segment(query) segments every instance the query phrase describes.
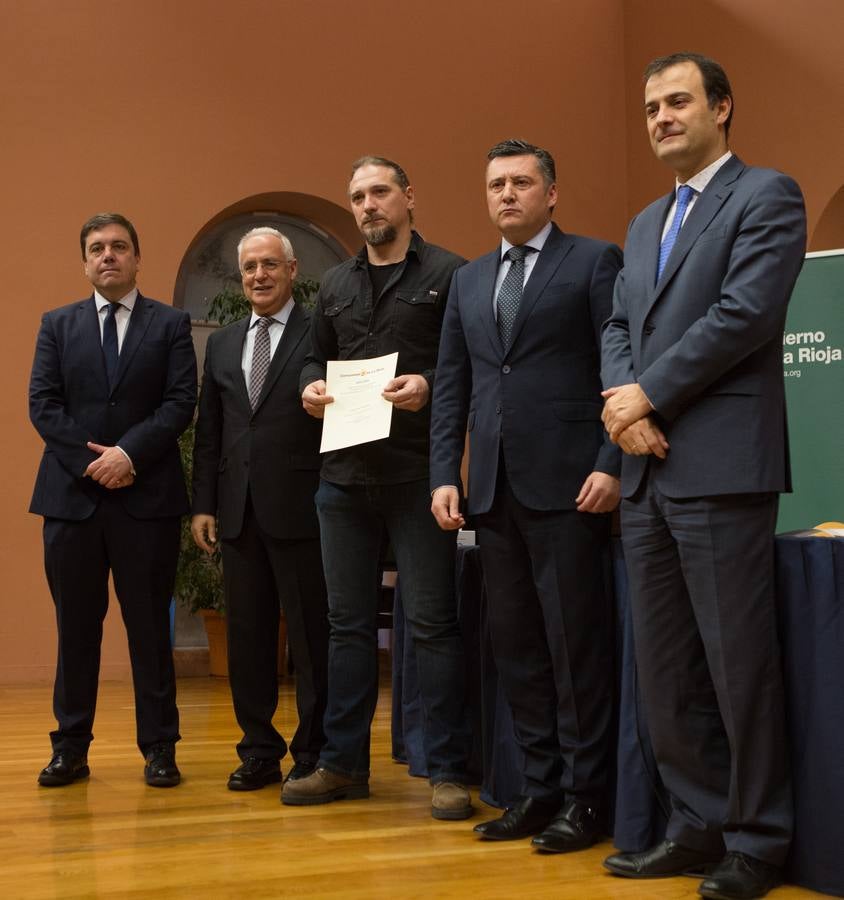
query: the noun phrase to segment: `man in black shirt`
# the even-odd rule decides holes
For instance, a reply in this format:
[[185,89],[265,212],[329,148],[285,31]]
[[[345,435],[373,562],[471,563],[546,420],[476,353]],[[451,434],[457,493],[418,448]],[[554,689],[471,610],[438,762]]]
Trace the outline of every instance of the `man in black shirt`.
[[311,326],[312,347],[300,380],[304,409],[319,419],[332,398],[325,393],[326,360],[367,359],[398,351],[397,376],[386,385],[383,396],[394,405],[390,437],[325,454],[316,501],[320,521],[330,620],[329,695],[325,723],[326,743],[313,776],[285,784],[281,800],[288,805],[307,805],[368,796],[370,728],[378,693],[376,617],[380,552],[386,537],[391,541],[401,578],[402,598],[416,649],[425,723],[425,752],[433,792],[432,815],[440,819],[464,819],[474,812],[464,783],[470,736],[464,710],[464,667],[454,596],[455,535],[440,530],[430,514],[428,475],[430,404],[441,324],[452,274],[465,260],[425,241],[412,229],[413,189],[400,165],[379,157],[365,157],[354,163],[349,191],[351,207],[367,245],[358,255],[327,272],[320,288]]

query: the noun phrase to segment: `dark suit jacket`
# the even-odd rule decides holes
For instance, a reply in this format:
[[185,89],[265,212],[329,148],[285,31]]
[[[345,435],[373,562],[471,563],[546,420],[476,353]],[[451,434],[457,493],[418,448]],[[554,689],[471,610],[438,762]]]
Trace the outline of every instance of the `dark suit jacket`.
[[45,516],[79,521],[91,516],[106,489],[82,474],[97,455],[86,447],[88,441],[110,446],[119,444],[131,459],[137,474],[134,485],[113,491],[130,515],[142,519],[181,515],[189,510],[177,439],[192,418],[196,400],[196,365],[188,313],[138,295],[125,336],[114,386],[109,390],[97,311],[93,296],[44,314],[37,341],[30,385],[30,419],[46,443],[29,511]]
[[241,531],[248,492],[259,524],[264,531],[278,539],[301,539],[319,536],[314,497],[319,482],[321,422],[305,413],[297,385],[308,348],[309,316],[298,304],[294,304],[268,372],[257,408],[252,412],[242,369],[242,353],[250,316],[216,332],[208,339],[196,432],[193,481],[193,514],[218,514],[222,539],[234,539]]
[[616,284],[613,313],[603,333],[603,383],[607,387],[638,381],[655,408],[657,421],[671,445],[667,458],[624,456],[622,494],[627,498],[637,489],[648,463],[658,488],[667,496],[678,498],[724,494],[791,490],[783,380],[782,341],[787,305],[804,257],[806,238],[805,214],[801,190],[791,178],[772,170],[748,167],[734,156],[724,164],[697,200],[683,226],[659,282],[655,283],[660,236],[674,192],[652,203],[630,223],[625,251],[625,266]]
[[454,275],[442,331],[432,408],[431,487],[460,484],[460,464],[467,427],[470,441],[469,514],[487,513],[492,504],[502,444],[509,483],[519,502],[536,511],[574,509],[576,496],[589,473],[596,470],[618,475],[621,454],[607,439],[601,423],[600,330],[611,309],[612,288],[622,260],[620,248],[602,241],[565,234],[554,225],[526,284],[507,354],[502,348],[493,311],[493,293],[500,257],[500,248],[459,269]]

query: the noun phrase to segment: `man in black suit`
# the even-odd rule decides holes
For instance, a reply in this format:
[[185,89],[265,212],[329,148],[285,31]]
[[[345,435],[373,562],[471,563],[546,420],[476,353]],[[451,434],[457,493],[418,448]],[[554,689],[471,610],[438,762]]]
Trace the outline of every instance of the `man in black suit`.
[[219,519],[225,581],[229,674],[235,712],[244,735],[237,748],[242,763],[227,780],[230,790],[253,790],[281,780],[279,761],[287,753],[287,745],[272,723],[278,700],[277,648],[280,608],[286,617],[295,672],[299,725],[289,747],[296,762],[286,778],[294,780],[311,774],[324,742],[322,721],[326,700],[328,636],[327,607],[314,496],[318,484],[320,423],[304,413],[299,396],[298,380],[308,346],[309,316],[291,295],[298,264],[289,240],[274,228],[260,227],[247,232],[237,246],[244,293],[252,306],[252,315],[211,335],[207,345],[195,440],[192,533],[198,545],[210,553],[218,537],[215,516]]
[[46,444],[29,511],[44,516],[45,568],[57,615],[59,646],[53,705],[59,728],[51,734],[54,757],[38,778],[42,786],[61,786],[88,776],[87,753],[93,734],[103,621],[108,605],[108,575],[111,570],[128,637],[134,685],[138,744],[146,759],[145,780],[154,787],[176,786],[181,778],[175,763],[175,743],[179,738],[169,620],[169,610],[179,548],[180,516],[189,510],[177,439],[191,420],[196,400],[196,367],[188,314],[142,296],[135,287],[140,255],[136,230],[124,216],[110,212],[92,217],[81,229],[81,246],[85,274],[94,287],[93,297],[45,313],[38,336],[30,385],[30,418]]
[[628,231],[624,269],[616,284],[613,313],[604,330],[605,422],[610,435],[623,449],[621,518],[640,682],[657,766],[673,801],[665,842],[644,853],[615,854],[604,863],[616,875],[641,878],[693,872],[718,864],[698,890],[708,898],[758,898],[780,882],[793,826],[774,588],[774,532],[779,492],[790,488],[781,343],[788,302],[804,256],[806,227],[802,195],[795,181],[776,171],[747,166],[727,148],[733,106],[729,80],[716,61],[685,52],[653,61],[645,71],[645,114],[652,150],[675,174],[674,188],[635,217]]
[[460,465],[467,428],[470,440],[468,510],[476,519],[489,606],[489,623],[495,659],[524,759],[522,799],[499,819],[475,826],[484,839],[507,840],[535,835],[533,846],[552,853],[588,848],[602,835],[612,678],[611,610],[606,578],[609,513],[617,505],[620,452],[610,444],[600,423],[600,329],[611,308],[612,287],[622,260],[618,246],[562,232],[550,221],[557,199],[554,162],[548,152],[523,141],[504,141],[489,151],[486,178],[489,213],[502,238],[500,248],[456,271],[443,324],[432,409],[431,456],[432,512],[443,530],[458,529],[464,522],[459,503]]

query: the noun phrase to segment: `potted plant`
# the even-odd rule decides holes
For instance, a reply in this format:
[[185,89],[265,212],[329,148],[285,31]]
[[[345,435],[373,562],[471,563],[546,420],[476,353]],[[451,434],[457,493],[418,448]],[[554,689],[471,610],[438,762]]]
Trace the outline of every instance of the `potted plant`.
[[[191,536],[190,517],[186,515],[181,522],[180,551],[175,584],[175,593],[180,602],[192,613],[199,613],[203,618],[209,645],[209,670],[212,675],[227,675],[227,659],[224,614],[224,596],[221,554],[218,546],[210,556],[198,547]],[[194,425],[193,422],[178,439],[182,462],[189,493],[192,483],[193,463]]]

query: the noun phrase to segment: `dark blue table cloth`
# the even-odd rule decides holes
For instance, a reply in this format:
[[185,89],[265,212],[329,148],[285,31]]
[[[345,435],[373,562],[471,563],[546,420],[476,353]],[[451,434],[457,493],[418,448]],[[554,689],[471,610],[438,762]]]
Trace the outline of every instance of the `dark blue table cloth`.
[[[844,540],[787,533],[776,538],[777,584],[795,794],[795,837],[787,869],[788,881],[818,891],[844,897]],[[612,549],[616,596],[618,719],[616,782],[614,793],[614,843],[620,850],[639,851],[663,839],[668,805],[653,760],[642,704],[639,700],[626,576],[620,541],[614,541]],[[456,575],[460,623],[466,648],[469,695],[467,714],[472,718],[474,739],[473,772],[481,782],[481,798],[492,806],[504,806],[518,798],[520,761],[509,710],[500,691],[485,626],[482,581],[478,548],[459,548]],[[408,763],[410,774],[426,776],[422,739],[421,710],[413,650],[405,631],[398,588],[394,616],[393,697],[393,756]]]

